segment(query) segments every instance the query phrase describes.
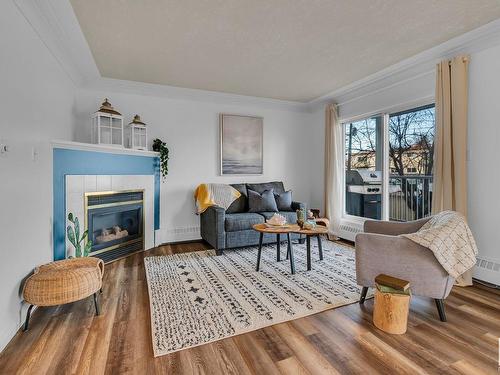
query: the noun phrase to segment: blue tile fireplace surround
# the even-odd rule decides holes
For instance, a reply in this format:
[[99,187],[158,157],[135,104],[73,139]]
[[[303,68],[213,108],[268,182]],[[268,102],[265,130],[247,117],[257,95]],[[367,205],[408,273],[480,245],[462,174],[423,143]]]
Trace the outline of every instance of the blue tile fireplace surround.
[[87,150],[67,148],[56,144],[53,148],[53,242],[54,260],[64,259],[66,255],[66,227],[66,175],[154,175],[154,230],[160,229],[160,181],[159,158],[153,153],[143,153],[135,155],[131,152],[120,152]]

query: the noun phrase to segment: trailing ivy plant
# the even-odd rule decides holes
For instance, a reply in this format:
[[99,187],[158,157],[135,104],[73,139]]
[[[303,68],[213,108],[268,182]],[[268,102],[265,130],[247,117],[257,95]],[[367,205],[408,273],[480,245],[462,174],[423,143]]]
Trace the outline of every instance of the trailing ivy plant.
[[85,230],[80,238],[80,226],[78,218],[71,213],[68,214],[68,220],[73,224],[67,226],[67,234],[68,238],[71,243],[75,248],[75,257],[85,257],[89,255],[90,250],[92,246],[92,241],[88,240],[83,249],[83,254],[82,249],[81,243],[88,237],[88,230]]
[[158,152],[159,152],[160,156],[160,161],[161,173],[164,180],[168,174],[168,169],[169,151],[168,147],[165,145],[167,144],[158,138],[153,140],[153,151]]

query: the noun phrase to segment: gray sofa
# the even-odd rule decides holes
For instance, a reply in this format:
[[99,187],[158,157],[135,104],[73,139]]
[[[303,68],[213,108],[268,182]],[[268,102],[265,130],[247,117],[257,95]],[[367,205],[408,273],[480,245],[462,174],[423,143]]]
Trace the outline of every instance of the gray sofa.
[[360,303],[364,302],[369,287],[373,287],[375,277],[380,274],[386,274],[410,281],[412,294],[433,298],[436,304],[441,321],[446,321],[444,301],[449,294],[455,281],[444,269],[430,250],[406,238],[398,235],[417,232],[431,217],[415,221],[402,223],[398,222],[377,221],[367,220],[364,224],[364,233],[357,234],[355,243],[356,249],[356,275],[358,285],[363,286]]
[[[258,245],[259,241],[259,233],[252,229],[253,224],[263,223],[268,219],[276,212],[260,212],[256,213],[248,212],[248,188],[261,193],[267,190],[273,189],[275,193],[281,194],[285,191],[283,182],[278,181],[266,183],[254,183],[230,184],[242,194],[227,210],[217,206],[211,206],[200,215],[200,223],[201,237],[211,245],[216,251],[217,255],[221,255],[224,249],[234,248],[254,245]],[[295,223],[297,219],[296,210],[306,207],[303,203],[293,201],[291,211],[280,211],[279,213],[285,216],[290,223]],[[276,235],[265,234],[263,238],[263,243],[271,243],[276,242]],[[290,239],[298,239],[300,235],[292,234]]]

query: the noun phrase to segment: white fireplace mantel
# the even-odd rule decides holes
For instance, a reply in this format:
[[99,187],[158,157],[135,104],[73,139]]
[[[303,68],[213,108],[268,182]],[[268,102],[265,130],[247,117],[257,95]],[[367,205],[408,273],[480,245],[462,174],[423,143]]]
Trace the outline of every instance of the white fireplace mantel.
[[152,157],[159,156],[159,153],[151,151],[147,151],[137,150],[132,149],[123,147],[116,147],[105,145],[86,143],[75,142],[62,140],[52,140],[51,143],[52,148],[68,149],[73,150],[85,151],[102,152],[115,154],[119,154],[141,156],[145,156]]

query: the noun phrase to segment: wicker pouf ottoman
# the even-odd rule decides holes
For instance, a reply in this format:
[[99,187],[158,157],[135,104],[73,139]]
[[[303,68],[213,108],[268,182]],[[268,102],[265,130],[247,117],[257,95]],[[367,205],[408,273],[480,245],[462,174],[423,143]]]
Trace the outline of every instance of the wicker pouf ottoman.
[[33,306],[51,306],[64,304],[77,301],[93,295],[96,312],[99,316],[99,307],[97,297],[97,293],[102,289],[102,280],[104,269],[104,262],[100,259],[91,257],[75,258],[57,261],[37,267],[32,275],[26,280],[23,291],[23,296],[25,301],[30,304],[27,314],[23,331],[27,330],[31,313]]

